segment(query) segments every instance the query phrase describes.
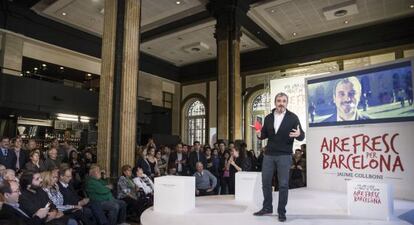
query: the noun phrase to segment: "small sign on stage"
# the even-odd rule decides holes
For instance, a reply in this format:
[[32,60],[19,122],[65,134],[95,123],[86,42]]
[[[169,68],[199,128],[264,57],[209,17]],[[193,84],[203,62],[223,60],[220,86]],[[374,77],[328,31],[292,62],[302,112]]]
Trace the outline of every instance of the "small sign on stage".
[[393,202],[393,189],[391,184],[385,183],[379,183],[356,180],[350,180],[347,184],[348,213],[348,215],[355,217],[365,218],[386,220],[390,220],[392,217],[394,209]]

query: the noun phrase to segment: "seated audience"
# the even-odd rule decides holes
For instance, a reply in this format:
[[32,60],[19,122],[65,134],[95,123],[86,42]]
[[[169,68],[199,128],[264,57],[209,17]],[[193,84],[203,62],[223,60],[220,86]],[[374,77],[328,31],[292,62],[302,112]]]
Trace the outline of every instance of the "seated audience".
[[45,165],[47,170],[52,170],[59,167],[61,163],[60,159],[58,157],[58,152],[56,148],[54,147],[53,147],[48,150],[48,157],[45,161]]
[[151,179],[144,173],[143,172],[142,168],[137,167],[136,176],[133,180],[136,186],[144,192],[147,198],[151,198],[152,199],[154,191],[154,185]]
[[217,184],[217,178],[209,171],[208,170],[204,170],[203,165],[200,161],[196,163],[196,168],[197,172],[193,173],[196,179],[196,195],[198,196],[213,195],[215,191],[213,191]]
[[87,194],[91,201],[94,201],[99,203],[103,210],[107,212],[110,225],[111,224],[122,224],[126,225],[125,220],[126,222],[126,204],[124,201],[120,200],[114,198],[111,191],[113,185],[109,185],[106,181],[102,179],[102,174],[100,168],[96,165],[92,165],[89,171],[89,175],[86,179],[85,184],[85,190]]
[[40,158],[40,152],[35,150],[32,150],[30,153],[30,161],[25,164],[25,168],[26,170],[38,173],[45,171],[47,170],[46,166],[42,160]]

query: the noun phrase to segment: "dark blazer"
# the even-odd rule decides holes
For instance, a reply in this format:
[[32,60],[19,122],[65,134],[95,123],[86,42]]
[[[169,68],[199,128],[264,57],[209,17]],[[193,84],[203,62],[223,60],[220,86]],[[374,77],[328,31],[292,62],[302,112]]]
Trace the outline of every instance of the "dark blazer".
[[[330,116],[326,119],[321,122],[337,122],[337,112],[336,112]],[[357,111],[356,118],[355,120],[365,120],[372,119],[369,116],[362,114]],[[339,122],[341,122],[340,120]]]
[[9,149],[7,149],[7,155],[3,154],[3,150],[0,149],[0,164],[4,165],[7,169],[11,169],[15,170],[16,160],[16,156],[13,150]]
[[20,207],[27,215],[32,217],[39,209],[45,207],[50,201],[50,209],[56,209],[56,207],[53,203],[49,198],[46,192],[41,188],[36,188],[38,189],[25,189],[21,190],[21,194],[19,199],[19,203]]
[[63,196],[64,200],[64,205],[78,205],[78,204],[81,199],[78,195],[73,186],[69,184],[66,188],[58,181],[59,190]]
[[45,223],[39,218],[40,217],[35,216],[31,218],[24,214],[19,211],[13,207],[7,204],[3,204],[3,205],[0,211],[0,224],[21,225],[40,225]]
[[[151,168],[147,160],[142,157],[139,157],[136,164],[136,168],[138,167],[143,169],[144,174],[145,174],[149,177],[151,177]],[[136,171],[135,169],[134,172]]]
[[29,171],[35,172],[38,173],[42,172],[47,170],[47,169],[43,161],[41,159],[39,162],[39,167],[38,167],[30,161],[26,163],[24,168]]
[[[177,152],[172,152],[169,157],[168,164],[169,162],[168,169],[170,169],[175,168],[177,171],[178,173],[178,164],[175,164],[176,159],[177,161],[178,155],[177,157]],[[182,160],[183,160],[187,161],[183,164],[182,165],[182,172],[185,172],[187,168],[188,160],[187,154],[183,153],[182,154]]]
[[[22,169],[23,169],[25,168],[25,164],[29,161],[29,156],[26,150],[21,149],[19,154],[19,158],[18,163],[16,160],[16,164],[17,163],[19,164],[19,168]],[[16,158],[17,161],[17,156],[17,155],[15,152]]]
[[285,115],[281,123],[277,133],[275,133],[274,124],[274,113],[275,109],[273,109],[272,112],[265,117],[264,124],[261,131],[261,135],[258,139],[269,139],[266,148],[265,155],[291,155],[292,151],[293,143],[295,138],[289,137],[289,133],[292,132],[292,129],[297,129],[298,124],[301,132],[300,136],[295,139],[301,141],[305,138],[305,134],[303,130],[297,115],[287,110]]
[[203,154],[200,149],[198,159],[197,157],[197,153],[196,151],[192,151],[189,156],[188,163],[189,168],[190,170],[190,174],[194,174],[196,171],[196,164],[199,160],[203,165],[206,170],[207,168],[207,160],[204,154]]

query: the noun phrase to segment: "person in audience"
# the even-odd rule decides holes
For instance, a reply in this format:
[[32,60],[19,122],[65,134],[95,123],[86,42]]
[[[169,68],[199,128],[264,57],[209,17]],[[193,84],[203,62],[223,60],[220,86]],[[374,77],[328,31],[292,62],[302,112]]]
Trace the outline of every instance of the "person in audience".
[[3,176],[3,180],[11,182],[12,181],[19,182],[18,177],[17,179],[16,174],[14,170],[10,169],[6,169]]
[[155,149],[156,149],[156,145],[154,139],[153,138],[149,138],[148,141],[147,146],[146,144],[146,149],[149,149],[151,147]]
[[220,156],[223,157],[226,150],[226,146],[224,142],[222,141],[221,141],[218,146],[220,147],[218,148]]
[[88,198],[81,198],[71,184],[72,176],[72,168],[62,164],[59,170],[59,183],[58,181],[59,190],[63,197],[63,205],[77,205],[81,207],[86,218],[90,218],[90,222],[91,220],[93,224],[96,218],[97,224],[102,225],[109,225],[109,222],[103,210],[99,204],[95,202],[91,202]]
[[161,151],[157,151],[155,155],[156,159],[157,159],[157,163],[159,171],[159,175],[162,176],[166,175],[167,167],[168,165],[166,160],[162,157],[162,153]]
[[134,170],[139,167],[143,169],[144,173],[148,176],[151,177],[151,169],[150,165],[147,160],[147,159],[144,155],[144,149],[140,147],[138,147],[137,150],[137,161],[136,166]]
[[4,165],[0,164],[0,181],[3,181],[4,178],[3,178],[6,171],[6,167]]
[[77,222],[64,215],[63,212],[59,211],[54,204],[50,200],[47,194],[41,187],[42,179],[40,173],[36,173],[29,171],[27,171],[22,174],[20,181],[21,187],[21,194],[19,200],[19,208],[26,214],[31,218],[35,216],[39,210],[44,208],[48,208],[48,212],[46,217],[42,219],[46,224],[55,225],[76,225]]
[[96,161],[93,156],[93,155],[90,150],[88,150],[84,152],[83,163],[85,172],[85,176],[87,174],[92,164],[96,163]]
[[253,150],[248,150],[250,151],[246,151],[246,153],[247,157],[251,164],[251,171],[259,171],[258,168],[258,161]]
[[303,175],[304,165],[304,161],[302,161],[302,152],[300,149],[296,149],[294,154],[292,157],[292,165],[290,171],[290,180],[289,178],[290,184],[290,188],[296,188],[303,187],[304,185]]
[[190,154],[189,156],[189,160],[188,165],[190,170],[190,174],[194,174],[196,171],[196,164],[197,162],[201,162],[206,169],[207,167],[207,162],[206,158],[202,152],[201,151],[201,146],[199,141],[195,141],[193,145],[193,150]]
[[175,152],[171,153],[170,156],[169,160],[169,164],[168,168],[171,170],[173,170],[175,169],[176,174],[179,175],[186,175],[187,173],[187,156],[183,151],[183,145],[180,143],[178,143],[175,147]]
[[39,151],[33,150],[30,153],[30,161],[25,164],[25,168],[26,170],[39,173],[47,170],[46,166],[42,160],[40,159],[40,155]]
[[[82,221],[86,225],[92,225],[96,224],[94,219],[92,219],[84,214],[83,208],[81,205],[75,204],[74,205],[64,204],[64,199],[62,194],[60,191],[58,184],[58,169],[51,171],[46,171],[41,173],[41,177],[43,181],[41,184],[42,189],[46,192],[49,198],[57,208],[60,212],[61,211],[66,215],[67,215],[71,218],[78,221]],[[91,214],[88,215],[91,216]]]
[[193,176],[195,176],[196,180],[196,195],[198,196],[213,195],[214,193],[214,188],[216,187],[217,183],[217,179],[212,173],[207,170],[204,170],[203,165],[200,161],[196,163],[196,168],[197,172],[195,172]]
[[38,209],[33,216],[30,216],[20,209],[19,200],[21,194],[20,189],[18,182],[14,181],[6,182],[8,181],[0,182],[0,195],[2,195],[4,199],[4,203],[1,207],[0,214],[0,224],[21,225],[41,225],[45,224],[46,217],[48,216],[49,210],[50,208],[46,207]]
[[25,150],[30,153],[32,151],[37,148],[37,144],[35,139],[29,139],[28,142],[25,147]]
[[157,160],[155,156],[155,148],[150,146],[147,150],[147,153],[146,160],[150,166],[151,172],[150,176],[152,180],[156,177],[159,176],[159,171],[158,164]]
[[130,212],[135,220],[139,221],[142,212],[144,211],[146,203],[145,198],[141,198],[144,196],[140,196],[139,190],[132,179],[132,167],[129,165],[124,165],[121,170],[122,170],[122,176],[118,179],[117,190],[118,195],[117,198],[126,202],[127,206],[127,212]]
[[126,220],[126,204],[124,201],[120,200],[114,198],[111,191],[113,185],[109,185],[106,181],[102,179],[102,174],[99,166],[95,165],[92,165],[89,171],[89,177],[86,178],[85,185],[85,190],[91,201],[96,201],[101,205],[102,209],[108,213],[108,218],[111,224],[115,225],[116,223],[120,224],[127,225]]
[[76,150],[72,150],[69,154],[68,162],[69,164],[72,169],[73,177],[72,181],[75,188],[78,189],[80,188],[82,178],[84,178],[85,174],[85,170],[83,164],[83,163],[79,158],[79,154]]
[[136,173],[136,177],[134,178],[133,179],[134,184],[145,193],[146,198],[151,200],[148,202],[152,202],[154,191],[154,185],[151,179],[143,172],[142,168],[138,167]]
[[210,171],[217,179],[217,184],[215,189],[215,193],[218,194],[219,194],[219,192],[221,184],[220,185],[221,180],[221,176],[220,172],[221,170],[221,158],[220,158],[218,149],[213,149],[211,158],[212,166]]
[[251,165],[249,160],[247,159],[245,151],[244,152],[242,147],[240,152],[237,148],[233,148],[232,150],[231,148],[231,154],[230,158],[228,162],[230,165],[229,164],[230,179],[229,192],[230,194],[234,194],[235,188],[235,175],[237,172],[244,171],[250,171],[250,169]]
[[56,148],[54,147],[53,147],[48,150],[48,157],[45,161],[45,165],[47,169],[48,170],[52,170],[59,167],[61,163],[60,159],[58,157],[58,152]]
[[221,189],[220,193],[223,194],[229,194],[230,192],[230,181],[231,183],[230,174],[230,152],[226,150],[223,154],[223,157],[221,161],[221,172],[222,172],[220,184],[221,184]]
[[16,156],[16,167],[15,165],[16,171],[20,171],[22,168],[23,170],[26,163],[27,163],[29,159],[26,151],[22,149],[22,139],[19,137],[15,137],[17,138],[12,139],[13,149]]
[[10,145],[10,141],[8,137],[1,137],[0,144],[0,164],[4,165],[7,169],[11,169],[15,170],[16,164],[16,156],[14,152],[14,151],[9,149]]
[[165,161],[167,165],[166,171],[167,171],[169,163],[169,158],[171,151],[170,147],[166,146],[161,150],[162,156],[162,157]]
[[212,159],[212,152],[210,147],[204,147],[204,153],[206,160],[206,169],[210,171],[211,172],[213,166]]

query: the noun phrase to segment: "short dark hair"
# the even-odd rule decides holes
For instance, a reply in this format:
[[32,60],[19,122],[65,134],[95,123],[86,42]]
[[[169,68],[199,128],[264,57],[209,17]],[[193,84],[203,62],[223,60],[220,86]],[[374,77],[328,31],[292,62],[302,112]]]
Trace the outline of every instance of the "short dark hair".
[[35,172],[29,171],[24,171],[20,179],[20,184],[22,189],[25,189],[32,184],[33,179]]
[[73,169],[66,163],[62,163],[60,166],[59,170],[58,174],[59,172],[59,176],[64,176],[66,172],[66,171],[71,170]]
[[9,139],[10,141],[10,138],[6,136],[2,136],[0,141],[3,141],[5,139]]
[[200,144],[200,142],[198,141],[195,141],[194,140],[193,145],[197,144]]

